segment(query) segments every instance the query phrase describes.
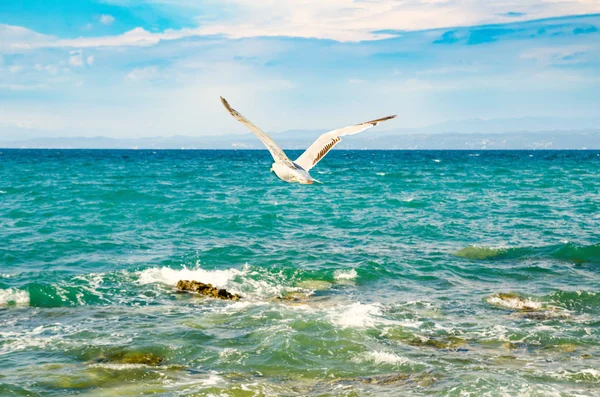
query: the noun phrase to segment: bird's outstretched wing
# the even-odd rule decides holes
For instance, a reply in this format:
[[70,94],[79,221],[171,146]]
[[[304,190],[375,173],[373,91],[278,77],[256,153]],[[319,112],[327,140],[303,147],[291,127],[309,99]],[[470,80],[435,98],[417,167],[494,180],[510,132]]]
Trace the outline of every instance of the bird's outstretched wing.
[[291,168],[295,168],[293,163],[271,137],[264,132],[257,126],[251,122],[231,107],[227,101],[222,97],[220,97],[222,103],[232,116],[239,122],[244,125],[258,137],[266,147],[268,149],[276,163],[283,164]]
[[361,132],[378,124],[379,123],[396,117],[396,115],[390,116],[335,130],[323,134],[294,162],[301,166],[304,170],[308,171],[312,168],[337,144],[341,141],[341,136],[348,135],[352,135]]

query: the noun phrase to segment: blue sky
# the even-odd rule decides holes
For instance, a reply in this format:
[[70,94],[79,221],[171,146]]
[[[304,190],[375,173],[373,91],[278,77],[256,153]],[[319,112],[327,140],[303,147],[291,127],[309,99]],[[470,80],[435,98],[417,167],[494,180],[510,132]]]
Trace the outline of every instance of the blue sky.
[[394,113],[400,114],[388,129],[415,128],[448,121],[469,119],[540,118],[598,119],[600,104],[600,2],[596,0],[479,1],[475,0],[304,0],[300,1],[248,0],[197,1],[193,0],[77,0],[15,0],[0,2],[0,139],[81,136],[133,137],[183,135],[195,136],[245,132],[222,109],[217,96],[224,95],[237,109],[268,131],[334,128]]

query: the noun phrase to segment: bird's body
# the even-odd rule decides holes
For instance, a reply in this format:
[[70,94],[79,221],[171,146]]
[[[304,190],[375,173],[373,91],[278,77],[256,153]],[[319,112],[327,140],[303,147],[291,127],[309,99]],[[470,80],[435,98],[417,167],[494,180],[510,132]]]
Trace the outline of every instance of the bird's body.
[[298,165],[292,162],[294,168],[288,166],[283,164],[273,163],[271,170],[281,179],[287,182],[296,182],[302,184],[311,184],[315,181],[310,175],[310,174]]
[[341,136],[355,134],[374,126],[381,122],[394,118],[395,115],[382,118],[359,124],[331,131],[323,134],[295,161],[291,161],[279,146],[275,143],[273,139],[231,107],[227,101],[221,97],[221,101],[225,107],[234,118],[247,127],[260,139],[267,148],[275,161],[272,166],[271,170],[281,179],[287,182],[305,184],[311,184],[317,181],[310,176],[309,172],[335,145],[341,141]]

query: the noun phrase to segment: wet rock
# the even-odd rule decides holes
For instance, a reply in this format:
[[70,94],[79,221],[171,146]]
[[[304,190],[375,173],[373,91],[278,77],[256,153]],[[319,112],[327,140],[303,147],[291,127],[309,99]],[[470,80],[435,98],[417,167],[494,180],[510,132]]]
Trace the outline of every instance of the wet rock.
[[309,298],[309,294],[302,292],[297,291],[293,291],[291,292],[287,292],[276,298],[278,300],[290,302],[295,303],[302,302],[306,302]]
[[364,377],[357,378],[361,382],[367,384],[381,384],[385,385],[400,382],[404,383],[410,378],[410,374],[392,374],[388,375],[380,375]]
[[379,375],[360,377],[354,379],[361,382],[361,383],[375,385],[396,385],[400,384],[404,385],[415,384],[424,387],[431,386],[437,380],[429,373],[413,374],[399,373],[395,373],[391,374]]
[[493,357],[492,360],[495,364],[500,365],[513,365],[518,362],[518,358],[516,356],[512,355],[498,355],[500,356]]
[[527,349],[531,346],[529,344],[522,342],[505,342],[502,345],[505,349],[510,350]]
[[523,318],[540,321],[560,319],[565,319],[570,318],[570,315],[566,313],[562,313],[554,311],[548,310],[536,312],[528,312],[523,314]]
[[486,302],[498,307],[506,309],[524,311],[522,312],[538,311],[542,309],[542,303],[537,301],[532,300],[514,293],[499,293],[487,297]]
[[238,300],[242,297],[236,294],[233,294],[224,289],[219,289],[211,285],[196,281],[180,280],[177,284],[178,290],[183,291],[195,292],[196,293],[214,298],[229,300]]
[[463,352],[469,350],[464,346],[467,346],[467,341],[463,339],[458,337],[450,336],[446,338],[416,338],[409,341],[408,344],[415,346],[419,346],[434,347],[438,349],[449,350]]
[[122,364],[139,364],[151,366],[157,366],[163,363],[164,359],[156,354],[148,352],[131,352],[115,351],[102,354],[87,364],[101,363]]

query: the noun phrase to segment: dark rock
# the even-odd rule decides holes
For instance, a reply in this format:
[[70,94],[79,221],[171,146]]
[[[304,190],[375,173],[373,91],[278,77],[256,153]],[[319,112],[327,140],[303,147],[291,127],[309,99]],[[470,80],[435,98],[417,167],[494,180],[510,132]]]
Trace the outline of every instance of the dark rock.
[[105,353],[101,353],[99,356],[88,362],[88,364],[99,363],[135,364],[141,364],[151,366],[157,366],[163,363],[164,359],[158,355],[148,352],[124,351],[110,351]]
[[198,293],[202,295],[220,299],[231,300],[238,300],[242,297],[236,294],[233,294],[224,289],[219,289],[214,287],[210,284],[206,284],[201,282],[184,280],[180,280],[177,284],[178,290],[185,291],[194,292]]
[[461,338],[453,336],[449,336],[444,338],[436,338],[432,337],[425,339],[415,338],[408,341],[409,345],[422,347],[420,346],[434,347],[438,349],[448,350],[453,351],[469,351],[464,347],[467,345],[467,341]]
[[527,312],[522,316],[527,319],[543,321],[547,320],[566,319],[570,318],[570,314],[546,310],[547,311],[533,312]]
[[423,387],[431,386],[437,379],[431,374],[426,372],[426,373],[415,374],[397,373],[381,375],[367,376],[355,378],[355,380],[362,382],[360,383],[375,385],[407,385],[414,384]]

